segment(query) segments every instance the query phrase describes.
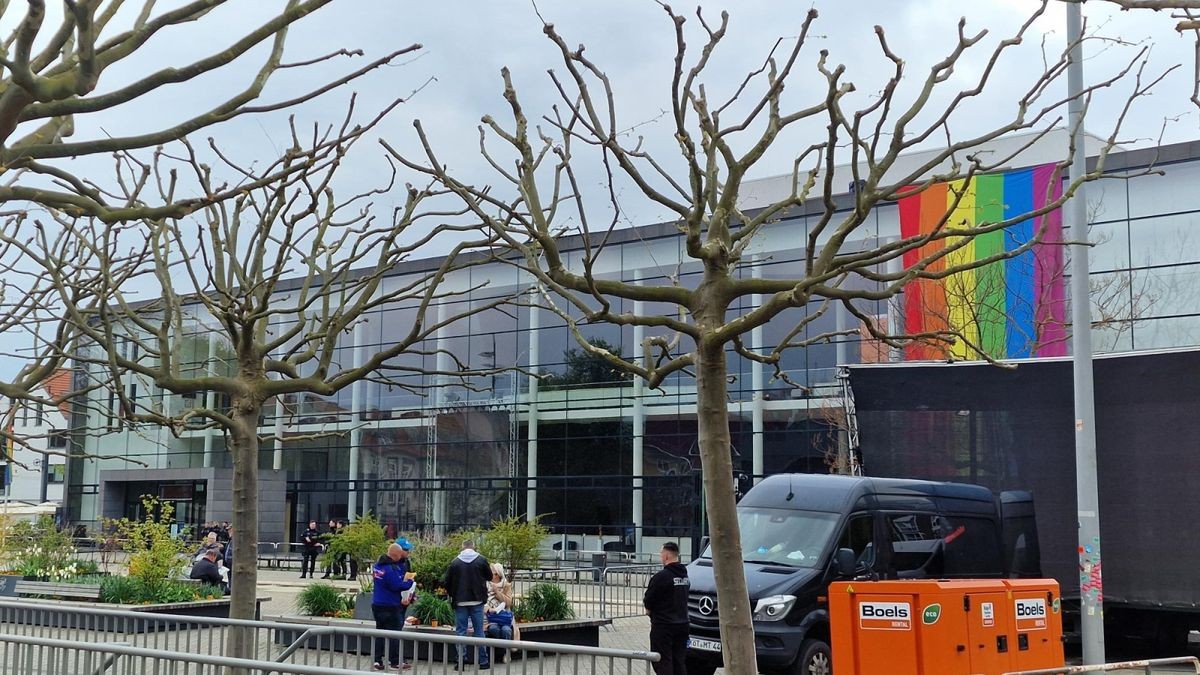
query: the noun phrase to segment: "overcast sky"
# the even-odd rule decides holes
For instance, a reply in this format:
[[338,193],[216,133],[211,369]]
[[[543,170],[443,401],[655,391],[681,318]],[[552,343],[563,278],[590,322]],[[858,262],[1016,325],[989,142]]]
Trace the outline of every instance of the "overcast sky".
[[[397,0],[340,0],[296,25],[290,36],[287,60],[298,60],[341,48],[363,49],[366,57],[278,75],[263,97],[269,100],[291,96],[359,63],[416,42],[425,45],[420,54],[298,110],[302,122],[340,120],[349,92],[358,91],[360,111],[372,111],[424,85],[423,89],[389,118],[380,133],[399,149],[415,150],[412,120],[423,120],[442,159],[458,174],[480,183],[495,181],[479,157],[476,126],[484,113],[508,122],[498,71],[508,65],[531,118],[547,114],[557,100],[545,70],[563,69],[555,48],[543,34],[538,14],[555,24],[570,44],[584,43],[591,58],[609,75],[615,87],[621,124],[632,126],[656,119],[667,106],[674,48],[673,30],[663,10],[652,0],[540,0],[537,4],[524,0],[405,2]],[[758,67],[776,39],[796,37],[808,8],[815,7],[821,14],[789,88],[786,101],[797,107],[811,105],[823,90],[815,65],[819,48],[829,50],[831,64],[845,64],[860,106],[868,104],[891,71],[876,45],[872,26],[882,25],[894,51],[906,60],[908,76],[916,81],[952,47],[957,21],[965,14],[969,31],[990,30],[989,38],[961,62],[959,83],[975,79],[997,39],[1008,37],[1039,5],[1031,0],[872,0],[796,2],[742,0],[701,3],[710,22],[718,23],[721,9],[731,13],[729,34],[705,77],[711,97],[731,93],[746,73]],[[1168,142],[1195,138],[1199,118],[1189,101],[1193,43],[1175,32],[1167,14],[1118,12],[1097,0],[1085,5],[1092,30],[1132,45],[1091,43],[1087,75],[1090,81],[1106,78],[1141,46],[1153,46],[1149,72],[1184,64],[1129,120],[1122,139],[1144,145],[1157,140],[1164,120],[1170,119],[1164,138]],[[233,0],[196,24],[165,33],[136,56],[106,74],[99,91],[114,88],[155,67],[184,64],[228,44],[283,6],[280,0]],[[78,136],[132,133],[187,117],[203,106],[215,103],[251,79],[264,52],[260,49],[218,73],[184,86],[169,88],[124,110],[81,121]],[[1065,43],[1065,6],[1055,1],[1026,44],[1001,63],[988,91],[951,121],[955,135],[981,132],[1009,119],[1014,98],[1041,70],[1041,40],[1055,57]],[[239,119],[214,133],[223,144],[244,159],[272,157],[286,141],[285,115]],[[774,175],[789,171],[795,151],[810,144],[822,126],[819,120],[784,140],[750,175]],[[1129,85],[1099,96],[1088,122],[1089,130],[1106,136]],[[366,184],[378,179],[382,152],[365,146],[354,159],[351,180]],[[667,157],[674,151],[670,128],[662,121],[639,127],[649,147]],[[625,204],[630,222],[648,222],[666,215],[632,199]],[[694,1],[674,4],[698,32]],[[24,3],[12,3],[4,23],[13,23]],[[695,49],[702,35],[692,31],[688,40]],[[179,3],[160,3],[160,11]]]
[[[536,4],[523,0],[404,2],[397,0],[339,0],[293,27],[285,60],[297,61],[340,49],[362,49],[366,56],[280,74],[263,95],[266,102],[294,96],[364,62],[414,42],[425,46],[418,54],[295,111],[302,124],[340,121],[351,91],[359,94],[359,109],[365,114],[421,88],[380,127],[380,134],[401,150],[416,151],[412,120],[422,119],[443,162],[470,183],[492,183],[496,178],[479,157],[477,126],[486,113],[508,124],[499,71],[509,66],[527,112],[537,119],[558,101],[545,70],[563,68],[556,49],[543,34],[540,16],[555,24],[570,44],[585,44],[591,59],[608,74],[614,86],[621,125],[635,127],[668,166],[675,148],[669,126],[657,120],[668,106],[674,42],[672,27],[661,7],[650,0],[541,0]],[[727,97],[781,37],[789,47],[810,7],[821,12],[784,101],[795,107],[811,105],[825,90],[815,66],[819,49],[828,50],[831,64],[845,64],[858,106],[868,105],[892,71],[877,47],[872,26],[883,25],[893,50],[906,60],[909,77],[920,78],[953,47],[958,19],[965,13],[969,32],[988,29],[990,38],[961,61],[956,84],[977,78],[996,41],[1009,36],[1039,5],[1031,0],[819,0],[811,3],[770,0],[701,2],[710,23],[719,23],[722,8],[731,13],[729,34],[704,78],[712,99]],[[1193,43],[1173,30],[1174,22],[1167,14],[1118,12],[1095,0],[1085,5],[1092,31],[1113,41],[1092,43],[1086,71],[1089,82],[1108,77],[1141,47],[1152,47],[1148,73],[1155,74],[1178,63],[1184,65],[1134,110],[1121,139],[1133,145],[1196,139],[1198,114],[1190,102]],[[192,25],[166,32],[125,63],[105,73],[98,92],[114,89],[166,65],[184,65],[230,44],[285,5],[281,0],[234,0]],[[77,138],[142,133],[188,117],[224,99],[251,80],[265,52],[260,48],[219,72],[186,85],[169,88],[119,110],[78,120]],[[1065,7],[1055,1],[1025,44],[1001,63],[986,93],[952,119],[951,132],[957,136],[988,130],[1010,119],[1015,98],[1042,69],[1042,45],[1055,58],[1065,43]],[[245,160],[273,158],[287,143],[286,115],[242,118],[211,132],[232,155]],[[796,152],[821,136],[819,120],[786,137],[750,175],[756,178],[788,172]],[[373,187],[380,181],[383,152],[370,142],[348,164],[343,180],[351,187]],[[1106,136],[1132,82],[1099,96],[1088,120],[1088,130]],[[665,219],[664,211],[622,192],[626,223],[642,224]],[[689,17],[689,44],[695,49],[701,43],[694,1],[674,4]],[[112,166],[105,162],[75,162],[75,171],[102,179]],[[602,196],[601,173],[584,169],[584,192]],[[25,3],[13,2],[0,25],[13,26]],[[183,3],[160,2],[158,12]],[[129,3],[126,21],[140,3]],[[945,102],[951,88],[934,101]],[[1065,95],[1065,78],[1056,93]]]

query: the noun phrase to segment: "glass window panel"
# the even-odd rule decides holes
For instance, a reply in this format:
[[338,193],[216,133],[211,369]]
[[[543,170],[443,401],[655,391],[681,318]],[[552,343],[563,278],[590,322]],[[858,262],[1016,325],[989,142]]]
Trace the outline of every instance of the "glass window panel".
[[1089,250],[1089,266],[1092,271],[1102,271],[1122,269],[1129,267],[1129,225],[1127,221],[1096,224],[1089,226],[1089,242],[1093,245]]
[[1180,185],[1193,185],[1200,184],[1200,162],[1188,162],[1161,166],[1166,175],[1149,175],[1129,180],[1129,202],[1130,216],[1135,218],[1140,216],[1200,209],[1200,190],[1188,189],[1180,189]]
[[1130,293],[1133,318],[1162,317],[1200,313],[1200,265],[1160,268],[1133,271]]
[[1093,222],[1101,222],[1125,220],[1128,216],[1127,181],[1118,179],[1112,180],[1102,180],[1088,183],[1087,194],[1089,219]]
[[[1200,261],[1200,212],[1130,221],[1129,231],[1132,266],[1138,267]],[[1200,190],[1176,190],[1180,193],[1200,193]]]
[[1183,347],[1200,345],[1200,316],[1156,319],[1137,321],[1134,327],[1134,345],[1138,350]]

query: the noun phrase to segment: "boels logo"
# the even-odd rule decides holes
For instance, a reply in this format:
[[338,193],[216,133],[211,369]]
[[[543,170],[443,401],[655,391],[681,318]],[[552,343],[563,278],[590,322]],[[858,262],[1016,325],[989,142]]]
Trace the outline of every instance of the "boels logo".
[[859,604],[860,627],[864,629],[881,630],[911,630],[912,624],[912,612],[911,605],[907,603],[887,602],[863,602]]
[[1045,599],[1016,599],[1015,604],[1016,627],[1018,631],[1028,631],[1039,630],[1047,628],[1047,604]]

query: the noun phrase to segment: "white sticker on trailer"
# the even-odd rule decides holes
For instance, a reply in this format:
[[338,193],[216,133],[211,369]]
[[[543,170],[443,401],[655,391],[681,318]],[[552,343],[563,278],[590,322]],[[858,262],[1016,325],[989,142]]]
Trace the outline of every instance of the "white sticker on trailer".
[[1040,630],[1047,628],[1047,601],[1043,598],[1028,598],[1015,600],[1015,607],[1016,629],[1021,632]]
[[910,603],[864,601],[859,604],[860,628],[874,630],[912,630],[912,612]]

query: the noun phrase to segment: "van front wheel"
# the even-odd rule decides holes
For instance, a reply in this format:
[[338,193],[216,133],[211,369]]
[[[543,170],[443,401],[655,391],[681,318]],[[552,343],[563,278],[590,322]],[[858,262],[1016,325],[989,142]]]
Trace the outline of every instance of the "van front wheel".
[[832,675],[831,649],[826,642],[810,638],[802,643],[794,671],[794,675]]

